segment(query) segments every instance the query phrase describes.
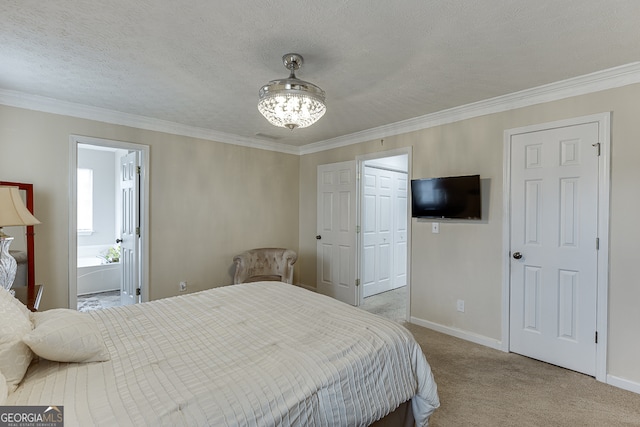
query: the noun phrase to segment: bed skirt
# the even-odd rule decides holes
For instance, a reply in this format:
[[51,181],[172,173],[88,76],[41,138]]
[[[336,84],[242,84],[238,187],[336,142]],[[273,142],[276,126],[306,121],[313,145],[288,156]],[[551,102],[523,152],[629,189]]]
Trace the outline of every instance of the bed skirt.
[[415,427],[415,421],[411,406],[411,399],[401,405],[393,411],[386,416],[379,420],[373,423],[370,427]]

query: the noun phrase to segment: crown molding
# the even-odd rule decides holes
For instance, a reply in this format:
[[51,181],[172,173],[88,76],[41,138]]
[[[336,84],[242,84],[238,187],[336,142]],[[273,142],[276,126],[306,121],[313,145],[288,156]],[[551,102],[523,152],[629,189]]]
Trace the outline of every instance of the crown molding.
[[266,150],[292,154],[299,154],[299,148],[279,143],[260,140],[198,127],[190,126],[168,121],[91,106],[59,100],[52,98],[28,94],[20,92],[0,89],[0,104],[15,107],[97,121],[102,122],[177,135]]
[[297,155],[309,154],[415,131],[472,118],[600,91],[625,86],[631,84],[640,83],[640,61],[553,83],[481,101],[354,133],[297,147],[275,142],[271,142],[158,119],[90,106],[14,91],[0,89],[0,104],[4,105],[120,125],[248,147]]
[[339,137],[317,142],[300,147],[300,155],[309,154],[359,143],[411,132],[481,116],[563,99],[633,84],[640,82],[640,61],[553,83],[445,110]]

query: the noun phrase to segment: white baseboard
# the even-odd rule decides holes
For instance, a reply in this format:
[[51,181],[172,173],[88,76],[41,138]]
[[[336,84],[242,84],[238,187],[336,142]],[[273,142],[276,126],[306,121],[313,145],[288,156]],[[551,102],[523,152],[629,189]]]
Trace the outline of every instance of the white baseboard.
[[632,381],[622,378],[611,375],[607,375],[606,380],[607,384],[629,391],[640,394],[640,383]]
[[432,322],[414,317],[410,317],[410,322],[417,325],[421,326],[452,336],[478,344],[498,350],[503,351],[501,341],[481,335],[455,328],[442,325]]

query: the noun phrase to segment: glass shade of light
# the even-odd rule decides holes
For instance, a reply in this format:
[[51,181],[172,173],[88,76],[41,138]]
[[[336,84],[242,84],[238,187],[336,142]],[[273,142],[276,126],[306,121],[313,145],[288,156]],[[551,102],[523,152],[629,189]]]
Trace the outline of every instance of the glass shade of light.
[[262,115],[272,124],[279,127],[285,127],[291,130],[310,126],[321,118],[326,113],[325,98],[325,92],[319,87],[313,84],[296,78],[295,73],[303,64],[303,59],[301,55],[294,53],[284,54],[282,59],[284,65],[290,72],[289,78],[273,80],[259,89],[259,99],[258,108]]
[[298,91],[291,91],[284,90],[266,95],[259,100],[258,108],[261,114],[272,124],[279,127],[285,127],[291,129],[308,127],[320,119],[326,113],[326,106],[321,98]]
[[29,211],[24,204],[17,187],[0,187],[0,285],[6,289],[10,289],[15,278],[17,268],[17,264],[14,258],[9,254],[9,247],[13,238],[2,232],[1,228],[5,226],[28,226],[40,223]]

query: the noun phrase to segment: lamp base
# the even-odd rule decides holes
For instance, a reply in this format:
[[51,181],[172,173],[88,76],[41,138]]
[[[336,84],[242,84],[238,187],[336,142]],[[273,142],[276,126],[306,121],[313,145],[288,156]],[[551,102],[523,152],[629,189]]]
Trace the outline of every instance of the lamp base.
[[7,234],[2,233],[3,235],[0,239],[0,286],[8,290],[12,287],[15,277],[17,269],[17,264],[15,259],[9,254],[9,247],[14,238],[5,235]]

